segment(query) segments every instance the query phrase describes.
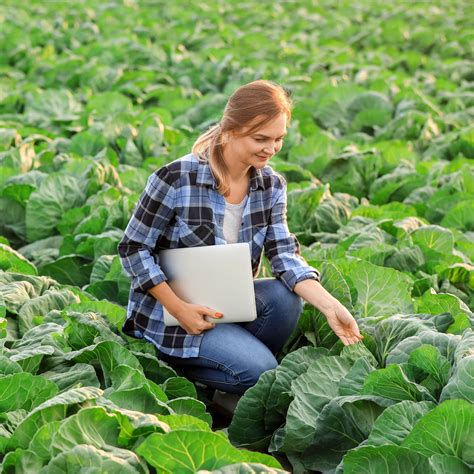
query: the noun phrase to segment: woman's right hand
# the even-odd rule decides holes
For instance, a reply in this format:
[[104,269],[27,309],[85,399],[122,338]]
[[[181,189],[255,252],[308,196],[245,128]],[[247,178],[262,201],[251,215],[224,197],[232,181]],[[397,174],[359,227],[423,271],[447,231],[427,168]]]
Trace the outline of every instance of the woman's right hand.
[[204,317],[206,316],[217,319],[222,318],[222,314],[206,306],[196,305],[197,304],[184,303],[173,315],[178,321],[180,326],[190,335],[198,335],[207,330],[214,328],[215,324],[207,321]]

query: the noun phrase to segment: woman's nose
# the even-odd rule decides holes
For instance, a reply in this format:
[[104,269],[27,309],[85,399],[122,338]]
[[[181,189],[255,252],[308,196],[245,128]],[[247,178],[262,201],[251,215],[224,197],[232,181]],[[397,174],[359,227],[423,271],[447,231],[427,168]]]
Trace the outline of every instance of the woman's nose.
[[266,145],[264,148],[264,153],[271,154],[273,154],[275,151],[275,147],[274,145],[270,146],[271,145]]

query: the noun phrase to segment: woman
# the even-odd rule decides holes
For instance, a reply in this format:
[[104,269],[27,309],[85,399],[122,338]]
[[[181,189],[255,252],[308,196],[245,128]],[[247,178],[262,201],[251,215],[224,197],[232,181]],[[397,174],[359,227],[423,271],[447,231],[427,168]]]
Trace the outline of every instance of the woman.
[[[153,342],[164,360],[180,367],[189,378],[221,391],[240,395],[256,383],[261,374],[277,365],[275,355],[291,334],[302,311],[303,299],[317,308],[327,317],[328,323],[345,345],[358,342],[361,338],[356,322],[347,309],[320,285],[318,271],[308,265],[301,256],[298,240],[288,229],[286,219],[286,181],[269,166],[270,158],[280,151],[291,115],[291,101],[283,88],[269,81],[259,80],[250,83],[236,90],[229,99],[221,121],[197,139],[191,153],[164,166],[151,175],[118,248],[124,270],[133,277],[124,333]],[[215,324],[205,320],[203,316],[223,317],[211,308],[185,302],[177,297],[167,283],[156,256],[158,249],[223,244],[245,241],[250,244],[254,279],[258,274],[263,249],[270,262],[275,278],[254,280],[258,319],[247,323],[233,324]],[[180,326],[166,327],[162,322],[163,305],[179,321]]]

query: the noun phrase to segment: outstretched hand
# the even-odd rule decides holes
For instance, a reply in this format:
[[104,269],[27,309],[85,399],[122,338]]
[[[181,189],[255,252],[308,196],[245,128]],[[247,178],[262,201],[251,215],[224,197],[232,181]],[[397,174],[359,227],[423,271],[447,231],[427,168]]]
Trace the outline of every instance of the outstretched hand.
[[333,303],[328,309],[326,309],[324,313],[327,319],[329,325],[334,332],[346,346],[361,341],[363,337],[360,333],[357,323],[354,318],[344,305],[335,299]]
[[325,315],[329,325],[334,332],[346,346],[361,341],[363,337],[360,333],[356,322],[354,318],[344,305],[343,305],[335,298],[317,281],[313,279],[306,279],[297,283],[294,288],[294,292],[303,298],[307,302],[311,304]]

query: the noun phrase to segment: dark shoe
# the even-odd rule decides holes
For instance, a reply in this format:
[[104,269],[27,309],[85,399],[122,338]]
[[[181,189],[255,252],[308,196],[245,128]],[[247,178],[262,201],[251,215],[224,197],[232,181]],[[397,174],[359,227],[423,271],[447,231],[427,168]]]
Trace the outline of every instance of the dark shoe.
[[215,410],[230,419],[232,419],[237,405],[242,395],[234,394],[216,390],[213,397],[211,405]]

